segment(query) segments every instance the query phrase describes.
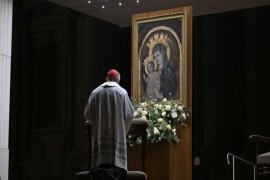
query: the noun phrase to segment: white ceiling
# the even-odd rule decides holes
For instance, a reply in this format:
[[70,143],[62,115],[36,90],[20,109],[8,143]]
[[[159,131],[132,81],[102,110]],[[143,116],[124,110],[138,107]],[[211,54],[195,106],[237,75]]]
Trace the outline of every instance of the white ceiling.
[[[103,20],[117,25],[121,27],[131,26],[131,18],[132,14],[136,14],[144,12],[148,12],[160,10],[180,7],[185,6],[193,6],[193,15],[195,16],[216,13],[235,10],[243,9],[262,6],[266,5],[270,5],[270,0],[142,0],[138,3],[134,0],[91,0],[91,3],[89,5],[88,0],[48,0],[70,8],[76,10]],[[119,2],[121,2],[123,6],[118,6]],[[102,5],[106,6],[103,10]]]

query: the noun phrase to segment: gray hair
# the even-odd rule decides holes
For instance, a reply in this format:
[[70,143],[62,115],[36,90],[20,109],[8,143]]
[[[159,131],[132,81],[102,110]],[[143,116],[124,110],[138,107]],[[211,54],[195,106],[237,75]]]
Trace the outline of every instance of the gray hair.
[[120,74],[119,74],[116,76],[111,78],[107,77],[106,80],[108,81],[117,82],[117,84],[120,80]]

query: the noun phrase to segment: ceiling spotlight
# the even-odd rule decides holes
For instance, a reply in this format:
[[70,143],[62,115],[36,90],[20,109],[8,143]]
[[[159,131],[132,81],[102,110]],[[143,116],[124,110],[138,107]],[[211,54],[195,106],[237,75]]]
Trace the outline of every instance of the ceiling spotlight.
[[137,0],[135,1],[138,3],[141,1]]
[[123,3],[119,2],[119,6],[122,6],[122,4]]
[[106,6],[102,5],[102,9],[106,8],[104,7]]
[[89,0],[88,2],[90,5],[91,1]]

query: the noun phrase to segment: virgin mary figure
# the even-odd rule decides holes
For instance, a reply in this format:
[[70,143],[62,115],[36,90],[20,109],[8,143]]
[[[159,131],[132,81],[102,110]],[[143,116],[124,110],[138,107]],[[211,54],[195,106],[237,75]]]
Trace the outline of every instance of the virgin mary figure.
[[157,69],[160,75],[160,91],[164,98],[169,98],[173,97],[176,93],[177,87],[177,80],[174,69],[169,65],[169,60],[167,56],[167,51],[166,46],[160,43],[153,48],[153,57],[157,64]]

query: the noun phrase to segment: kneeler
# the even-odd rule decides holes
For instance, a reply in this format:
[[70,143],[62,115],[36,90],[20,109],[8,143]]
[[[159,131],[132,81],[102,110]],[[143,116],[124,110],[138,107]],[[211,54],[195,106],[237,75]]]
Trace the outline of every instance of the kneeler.
[[[143,171],[127,171],[126,180],[147,180],[147,176],[145,172],[142,172],[145,170],[145,147],[147,136],[146,128],[148,127],[148,121],[144,119],[140,119],[137,118],[133,119],[132,123],[127,135],[135,135],[142,136],[142,169]],[[86,124],[86,131],[88,139],[89,147],[89,167],[90,169],[92,160],[91,153],[91,124],[86,121],[85,126]],[[83,171],[75,174],[76,180],[90,180],[91,178],[90,174],[89,176],[90,171]]]

